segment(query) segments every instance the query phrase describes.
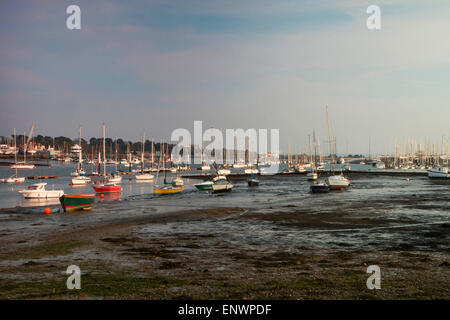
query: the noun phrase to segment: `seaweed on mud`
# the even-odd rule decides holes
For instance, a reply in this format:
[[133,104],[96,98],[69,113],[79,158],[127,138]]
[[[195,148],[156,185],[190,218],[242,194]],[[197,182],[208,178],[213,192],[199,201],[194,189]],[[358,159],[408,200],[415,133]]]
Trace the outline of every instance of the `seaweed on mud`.
[[170,258],[174,255],[171,252],[165,249],[159,249],[148,247],[137,247],[139,248],[134,248],[126,249],[125,251],[130,254],[137,254],[143,257],[151,257],[158,258],[156,257],[163,258]]
[[137,241],[137,239],[135,238],[121,237],[118,237],[114,238],[104,238],[99,240],[109,243],[120,244],[127,245],[131,245],[129,244]]
[[165,261],[160,264],[159,269],[173,269],[182,268],[186,265],[184,263],[177,261]]

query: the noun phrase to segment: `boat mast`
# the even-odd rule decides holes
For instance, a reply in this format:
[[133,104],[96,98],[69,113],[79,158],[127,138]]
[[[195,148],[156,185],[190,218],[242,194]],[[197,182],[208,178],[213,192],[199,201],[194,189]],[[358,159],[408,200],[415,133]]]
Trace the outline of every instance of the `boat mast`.
[[81,137],[82,126],[80,124],[79,129],[79,147],[80,145],[79,154],[78,169],[78,173],[82,172],[81,171],[82,157]]
[[154,140],[152,137],[152,165],[151,167],[153,171],[154,163]]
[[104,122],[102,126],[103,140],[103,161],[104,173],[105,178],[106,176],[106,150],[105,133],[105,126]]
[[160,150],[162,149],[163,153],[162,156],[163,164],[164,180],[164,185],[166,182],[166,177],[165,162],[165,155],[164,140],[162,140],[162,144]]
[[317,171],[317,153],[316,138],[315,131],[313,131],[313,135],[314,151],[314,171]]
[[16,178],[18,174],[17,169],[17,153],[16,134],[16,130],[14,127],[14,145],[15,161],[15,168]]
[[141,163],[141,173],[144,173],[144,158],[145,142],[145,131],[143,134],[142,142],[142,146]]
[[23,142],[24,156],[24,166],[26,163],[26,159],[27,147],[25,143],[25,137],[26,133],[24,132],[23,138]]
[[312,160],[312,153],[311,138],[309,133],[308,137],[309,151],[309,163],[311,166]]
[[333,171],[333,175],[334,174],[333,165],[332,165],[334,161],[334,157],[332,147],[331,131],[330,127],[330,123],[328,110],[328,106],[326,106],[326,115],[327,119],[328,133],[329,142],[330,150],[330,170]]
[[119,171],[118,170],[117,167],[118,163],[117,152],[118,152],[117,147],[117,135],[115,138],[115,172]]

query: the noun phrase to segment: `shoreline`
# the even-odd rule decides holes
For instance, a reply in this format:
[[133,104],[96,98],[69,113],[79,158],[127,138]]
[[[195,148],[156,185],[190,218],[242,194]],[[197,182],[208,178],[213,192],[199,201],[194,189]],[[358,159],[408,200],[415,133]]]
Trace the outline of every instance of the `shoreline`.
[[[381,248],[377,249],[343,247],[327,248],[314,248],[275,241],[290,238],[288,230],[295,232],[321,229],[336,230],[345,226],[350,229],[384,226],[391,221],[347,217],[343,214],[313,216],[294,207],[295,217],[283,212],[267,215],[241,208],[212,208],[164,211],[155,214],[82,224],[70,225],[71,216],[67,216],[57,225],[27,233],[0,234],[0,270],[1,274],[0,297],[4,299],[94,299],[98,298],[127,299],[132,298],[143,299],[450,299],[449,251],[430,246],[422,250],[420,246]],[[65,287],[67,276],[64,271],[71,264],[79,265],[82,273],[82,290],[69,290]],[[378,264],[382,271],[382,290],[368,290],[366,268],[372,264]],[[436,241],[448,232],[450,223],[431,225],[430,241]],[[254,236],[246,228],[261,225],[272,233],[267,239]],[[243,225],[241,233],[225,227],[229,225]],[[416,226],[410,232],[423,229]]]

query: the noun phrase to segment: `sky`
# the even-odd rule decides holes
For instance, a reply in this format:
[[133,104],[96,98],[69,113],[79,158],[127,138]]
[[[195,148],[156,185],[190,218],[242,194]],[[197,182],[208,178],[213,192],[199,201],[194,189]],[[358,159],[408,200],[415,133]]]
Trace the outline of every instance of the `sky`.
[[[147,138],[168,140],[173,130],[184,127],[193,133],[193,120],[202,120],[204,128],[280,129],[281,150],[305,151],[309,134],[314,131],[320,136],[322,148],[326,151],[327,129],[325,106],[328,105],[333,134],[337,138],[337,152],[369,153],[369,140],[372,153],[392,152],[394,143],[440,143],[443,136],[450,137],[450,18],[450,2],[446,0],[370,0],[324,1],[306,0],[204,0],[96,1],[1,0],[0,8],[0,135],[11,135],[14,127],[20,132],[28,132],[33,122],[36,126],[35,134],[77,137],[79,124],[83,126],[83,138],[101,137],[101,124],[106,123],[108,136],[138,141],[145,130]],[[66,7],[76,3],[81,9],[81,30],[67,30]],[[374,3],[381,8],[381,30],[368,30],[366,8]]]

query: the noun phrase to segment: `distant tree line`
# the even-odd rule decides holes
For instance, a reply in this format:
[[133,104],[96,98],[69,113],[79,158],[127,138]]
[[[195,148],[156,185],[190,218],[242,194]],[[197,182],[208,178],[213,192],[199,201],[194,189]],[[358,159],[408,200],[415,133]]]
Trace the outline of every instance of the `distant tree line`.
[[[37,135],[32,137],[32,142],[41,144],[46,147],[53,147],[57,150],[67,153],[69,153],[71,149],[74,145],[79,143],[79,138],[73,139],[62,136],[56,137]],[[128,151],[134,154],[140,153],[142,149],[142,142],[123,141],[120,137],[116,140],[109,138],[105,138],[106,152],[108,154],[114,154],[117,147],[117,153],[120,155],[124,155]],[[96,154],[103,149],[103,138],[97,138],[93,137],[88,140],[81,139],[81,145],[86,155],[92,152]],[[0,136],[0,142],[3,144],[12,144],[14,140],[13,136],[10,137]],[[17,146],[23,146],[23,142],[27,140],[28,137],[23,135],[16,135]],[[145,140],[145,152],[147,153],[151,152],[152,144],[151,140]],[[154,142],[154,151],[159,153],[161,149],[161,143],[157,142]],[[169,154],[174,146],[175,145],[165,143],[164,148],[168,148]]]

